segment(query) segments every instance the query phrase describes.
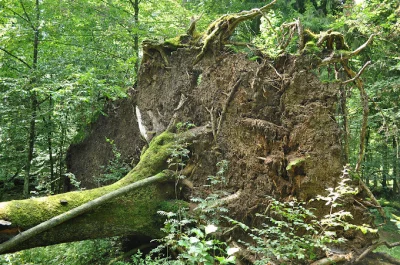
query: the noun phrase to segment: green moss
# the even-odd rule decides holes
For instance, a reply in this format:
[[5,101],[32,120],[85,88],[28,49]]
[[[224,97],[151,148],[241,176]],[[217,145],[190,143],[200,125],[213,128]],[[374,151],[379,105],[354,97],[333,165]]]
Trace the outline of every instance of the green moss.
[[311,31],[307,29],[304,31],[304,32],[307,37],[308,38],[314,40],[318,40],[319,38],[319,34],[316,34]]
[[286,168],[287,171],[291,171],[295,169],[294,168],[303,166],[304,162],[306,161],[307,157],[301,157],[299,158],[298,158],[290,162],[289,163]]
[[165,43],[166,44],[169,46],[179,47],[181,44],[181,36],[176,36],[178,37],[171,38],[166,40]]
[[148,148],[142,155],[140,161],[132,171],[128,173],[128,175],[122,179],[117,183],[124,185],[130,183],[155,175],[161,171],[167,168],[167,161],[170,155],[172,150],[176,144],[175,139],[176,139],[174,134],[167,132],[165,132],[154,138],[150,143]]
[[304,50],[303,48],[303,53],[312,54],[317,54],[321,52],[321,50],[316,44],[314,41],[308,41],[305,45]]
[[[167,161],[170,156],[172,151],[183,141],[183,142],[190,138],[190,134],[180,134],[178,139],[173,133],[165,132],[156,137],[150,142],[149,147],[144,153],[141,160],[135,168],[123,179],[111,185],[91,190],[75,192],[71,192],[47,197],[1,203],[0,206],[0,219],[9,220],[14,225],[24,229],[29,228],[92,200],[126,185],[148,177],[165,173],[161,172],[168,167]],[[122,224],[117,227],[111,227],[108,229],[115,229],[114,233],[102,231],[111,235],[120,234],[131,231],[130,229],[136,229],[140,232],[148,235],[159,232],[159,226],[155,225],[152,219],[160,208],[174,208],[175,203],[164,202],[175,197],[175,191],[174,184],[163,183],[150,185],[136,190],[109,202],[103,207],[69,221],[67,226],[63,225],[60,231],[66,231],[66,233],[71,233],[70,229],[78,222],[79,229],[93,229],[95,234],[97,225],[91,221],[95,220],[99,220],[112,226],[116,224]],[[60,200],[68,201],[66,205],[61,205]],[[58,241],[57,237],[54,242]]]
[[339,50],[336,52],[340,55],[338,56],[345,57],[350,57],[350,55],[352,52],[353,51],[343,50]]

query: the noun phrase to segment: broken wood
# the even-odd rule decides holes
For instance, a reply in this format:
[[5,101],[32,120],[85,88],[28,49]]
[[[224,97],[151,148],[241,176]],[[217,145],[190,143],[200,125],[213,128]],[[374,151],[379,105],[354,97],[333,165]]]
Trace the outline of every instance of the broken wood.
[[355,262],[359,262],[365,258],[368,254],[380,246],[384,245],[385,246],[388,248],[393,248],[399,246],[400,246],[400,242],[389,243],[385,241],[380,241],[370,246],[366,249],[359,255],[355,261]]
[[326,265],[335,264],[339,262],[342,262],[351,260],[352,256],[352,253],[347,253],[349,254],[335,254],[325,258],[321,259],[310,264],[311,265]]

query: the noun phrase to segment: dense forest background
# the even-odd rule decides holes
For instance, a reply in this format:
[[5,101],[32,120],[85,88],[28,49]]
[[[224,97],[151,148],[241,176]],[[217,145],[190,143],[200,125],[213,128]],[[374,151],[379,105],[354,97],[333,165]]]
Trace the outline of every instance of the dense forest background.
[[[66,169],[66,157],[69,146],[80,142],[90,133],[91,124],[105,114],[104,109],[115,101],[125,97],[135,89],[140,62],[143,55],[141,44],[143,40],[152,39],[161,42],[186,32],[191,20],[198,19],[196,31],[203,32],[211,21],[224,14],[233,13],[263,6],[266,1],[238,0],[129,0],[125,1],[103,0],[94,1],[34,0],[0,0],[0,200],[5,201],[17,198],[60,193],[66,191],[71,184],[79,190],[79,181]],[[268,14],[252,21],[243,22],[236,30],[232,41],[251,44],[240,48],[232,46],[238,52],[247,53],[250,60],[257,60],[256,48],[269,56],[274,57],[280,53],[279,44],[285,32],[281,26],[299,19],[307,29],[317,32],[331,30],[343,33],[351,50],[355,49],[367,41],[371,34],[375,34],[373,43],[349,62],[354,69],[361,69],[367,61],[372,61],[361,74],[369,102],[368,126],[365,141],[365,154],[362,162],[361,177],[383,204],[387,204],[387,211],[391,211],[399,205],[396,200],[400,191],[400,152],[398,127],[400,122],[400,8],[397,0],[379,1],[375,0],[358,2],[330,0],[285,0],[277,2]],[[120,251],[118,239],[81,242],[76,245],[60,245],[48,250],[25,251],[7,259],[17,258],[38,264],[50,264],[46,259],[49,254],[54,260],[61,259],[66,249],[72,256],[67,255],[65,264],[104,264],[111,255],[108,251]],[[342,86],[338,100],[338,120],[342,129],[343,157],[353,168],[359,157],[360,132],[363,120],[363,102],[357,90],[349,83]],[[131,166],[120,154],[112,139],[105,139],[112,147],[114,157],[108,165],[104,165],[104,175],[97,176],[99,185],[107,184],[124,176]],[[88,252],[88,261],[66,262],[83,249]],[[335,77],[333,68],[320,73],[323,81],[332,81]],[[292,43],[288,51],[296,52],[296,45]],[[106,253],[103,257],[95,252]],[[62,264],[58,260],[51,264]]]

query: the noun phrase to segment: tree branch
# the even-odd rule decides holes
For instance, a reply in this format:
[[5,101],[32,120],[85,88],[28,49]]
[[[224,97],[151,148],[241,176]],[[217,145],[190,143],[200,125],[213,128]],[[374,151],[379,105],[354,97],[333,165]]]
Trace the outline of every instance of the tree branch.
[[343,82],[342,83],[342,84],[346,84],[354,81],[357,79],[358,79],[365,69],[371,62],[372,61],[368,61],[355,76],[351,79],[347,80]]
[[355,50],[350,52],[342,53],[336,53],[336,51],[333,51],[330,56],[322,60],[321,64],[320,62],[320,66],[321,66],[337,62],[342,62],[356,55],[357,55],[371,43],[375,34],[372,34],[366,42],[360,46]]
[[6,7],[5,9],[11,11],[12,13],[20,18],[26,22],[30,24],[30,21],[28,20],[24,17],[15,11],[11,9]]
[[232,88],[226,101],[222,111],[220,117],[217,128],[216,129],[216,134],[218,135],[220,131],[221,125],[224,122],[227,109],[230,103],[233,99],[236,92],[242,80],[240,79],[242,78],[238,78],[238,79]]
[[20,58],[10,52],[4,48],[0,47],[0,51],[1,50],[10,56],[19,61],[29,68],[30,69],[32,69],[32,67],[26,62]]
[[19,1],[21,6],[24,12],[25,17],[26,15],[26,20],[30,25],[33,30],[36,31],[37,29],[32,22],[32,21],[27,13],[26,9],[22,1],[20,0]]
[[384,245],[388,248],[393,248],[399,246],[400,246],[400,242],[389,243],[385,241],[380,241],[382,242],[378,242],[370,246],[361,254],[358,257],[355,261],[356,262],[358,262],[365,258],[368,254],[377,248],[382,245]]
[[106,194],[93,200],[79,206],[59,215],[52,218],[44,222],[21,233],[9,240],[5,242],[0,245],[0,254],[3,254],[17,245],[31,238],[60,224],[85,213],[111,200],[136,189],[146,186],[150,184],[158,182],[162,182],[174,179],[173,175],[170,173],[160,173],[160,174],[138,181]]
[[352,257],[352,253],[348,253],[350,254],[336,254],[329,257],[324,258],[320,260],[314,262],[309,265],[326,265],[335,264],[339,262],[346,261],[350,260]]

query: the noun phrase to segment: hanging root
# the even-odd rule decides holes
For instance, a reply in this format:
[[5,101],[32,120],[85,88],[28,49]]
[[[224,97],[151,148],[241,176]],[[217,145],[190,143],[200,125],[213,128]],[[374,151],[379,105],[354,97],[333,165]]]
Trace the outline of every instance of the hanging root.
[[239,87],[242,80],[240,79],[242,78],[238,78],[233,87],[232,87],[227,99],[224,106],[219,119],[218,125],[216,130],[216,134],[218,135],[220,131],[222,123],[224,122],[225,118],[226,112],[230,103],[233,99],[235,94]]

